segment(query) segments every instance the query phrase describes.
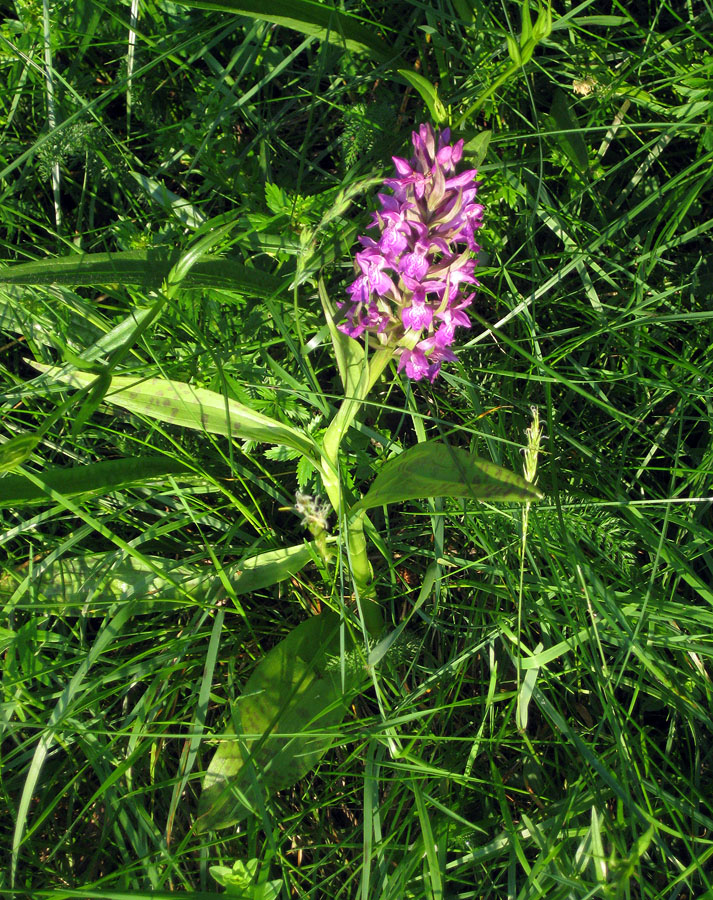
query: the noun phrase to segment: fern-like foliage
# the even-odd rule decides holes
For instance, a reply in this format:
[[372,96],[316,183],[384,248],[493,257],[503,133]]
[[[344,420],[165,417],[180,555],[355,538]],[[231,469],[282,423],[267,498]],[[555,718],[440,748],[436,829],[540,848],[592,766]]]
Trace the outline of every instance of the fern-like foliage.
[[384,143],[394,136],[394,106],[385,100],[378,100],[372,103],[359,102],[343,110],[343,129],[341,137],[342,152],[345,168],[350,170],[357,162],[372,158],[377,147],[379,150],[379,157],[383,158]]

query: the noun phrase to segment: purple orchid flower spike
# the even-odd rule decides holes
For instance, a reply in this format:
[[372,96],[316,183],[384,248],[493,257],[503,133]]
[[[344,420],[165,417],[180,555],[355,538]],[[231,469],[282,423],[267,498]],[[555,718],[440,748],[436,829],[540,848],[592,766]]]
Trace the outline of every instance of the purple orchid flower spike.
[[380,209],[375,212],[371,226],[380,229],[380,239],[358,238],[363,248],[356,256],[357,279],[348,288],[349,299],[338,303],[345,320],[338,327],[350,337],[358,338],[365,333],[376,346],[394,346],[398,361],[398,369],[414,380],[435,379],[443,362],[457,359],[451,348],[457,327],[471,327],[465,308],[471,304],[473,296],[461,293],[465,285],[477,285],[474,254],[480,249],[473,235],[482,224],[483,206],[475,201],[478,185],[474,168],[455,173],[463,154],[463,139],[451,144],[449,128],[436,135],[430,124],[422,124],[412,135],[414,154],[411,160],[395,157],[396,177],[386,178],[384,184],[393,194],[379,193]]

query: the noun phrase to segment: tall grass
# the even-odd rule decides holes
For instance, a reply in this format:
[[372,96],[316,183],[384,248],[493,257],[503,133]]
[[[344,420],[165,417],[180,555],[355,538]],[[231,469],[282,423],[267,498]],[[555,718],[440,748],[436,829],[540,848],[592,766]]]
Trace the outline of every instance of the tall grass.
[[[202,775],[254,664],[293,626],[340,594],[339,574],[315,561],[279,584],[242,593],[233,582],[236,562],[303,540],[294,491],[320,492],[317,474],[286,451],[160,423],[47,382],[27,360],[92,368],[104,346],[124,376],[172,378],[215,391],[320,437],[341,393],[318,292],[320,276],[333,302],[345,295],[356,234],[363,234],[392,154],[407,154],[410,130],[439,110],[454,125],[510,66],[507,38],[522,30],[520,5],[472,0],[350,2],[320,25],[329,4],[283,4],[264,0],[254,17],[230,14],[223,3],[56,3],[15,0],[0,27],[0,361],[4,394],[2,439],[35,433],[41,440],[21,468],[0,480],[2,648],[0,890],[11,897],[147,897],[161,891],[220,892],[210,867],[258,860],[257,881],[276,883],[282,898],[548,898],[713,898],[713,723],[711,716],[713,633],[713,387],[710,234],[713,223],[713,27],[708,0],[554,3],[552,32],[459,127],[480,173],[486,212],[474,325],[453,364],[431,388],[386,372],[346,443],[344,459],[359,493],[395,448],[438,437],[521,473],[534,406],[543,432],[528,456],[546,500],[524,507],[450,500],[410,502],[372,516],[387,553],[371,556],[389,632],[409,620],[372,672],[372,688],[356,700],[317,770],[236,828],[199,835],[194,826]],[[191,271],[152,321],[148,315],[174,252],[228,221],[236,223],[213,250],[226,267]],[[42,488],[48,470],[136,457],[136,468],[115,481]],[[132,251],[140,264],[83,279],[57,261],[72,254]]]

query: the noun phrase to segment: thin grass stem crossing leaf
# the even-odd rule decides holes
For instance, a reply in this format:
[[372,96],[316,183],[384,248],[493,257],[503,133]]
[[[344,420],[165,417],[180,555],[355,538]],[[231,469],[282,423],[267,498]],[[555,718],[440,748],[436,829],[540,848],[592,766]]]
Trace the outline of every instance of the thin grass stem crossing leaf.
[[447,497],[497,501],[522,501],[529,502],[540,499],[543,495],[537,488],[518,475],[460,449],[440,442],[429,442],[416,445],[385,463],[366,495],[353,507],[352,512],[412,499],[421,499],[443,496]]
[[199,831],[228,827],[257,811],[263,804],[266,795],[290,787],[311,771],[334,742],[333,731],[343,719],[350,699],[365,683],[366,673],[353,644],[347,642],[345,665],[340,664],[339,615],[326,611],[300,624],[262,659],[248,680],[233,712],[235,727],[226,732],[207,770],[199,803],[197,827]]

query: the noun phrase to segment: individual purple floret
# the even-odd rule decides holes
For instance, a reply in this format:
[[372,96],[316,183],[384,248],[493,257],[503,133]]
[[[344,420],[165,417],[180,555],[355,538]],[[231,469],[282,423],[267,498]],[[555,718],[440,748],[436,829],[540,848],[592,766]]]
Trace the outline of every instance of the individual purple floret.
[[[449,145],[450,130],[446,128],[437,136],[429,124],[423,124],[412,135],[414,154],[410,161],[394,156],[397,175],[383,182],[394,194],[379,193],[380,209],[375,213],[371,226],[380,228],[380,238],[358,237],[363,249],[356,254],[355,267],[359,274],[347,290],[350,299],[337,303],[346,318],[338,327],[354,339],[366,332],[378,346],[395,346],[400,370],[416,381],[426,377],[433,383],[443,361],[456,360],[452,349],[456,327],[471,327],[466,310],[474,296],[462,294],[462,285],[478,283],[474,275],[476,262],[473,255],[480,249],[473,236],[482,223],[483,206],[475,201],[478,185],[475,169],[454,173],[463,153],[463,139]],[[456,247],[465,243],[466,249]]]

